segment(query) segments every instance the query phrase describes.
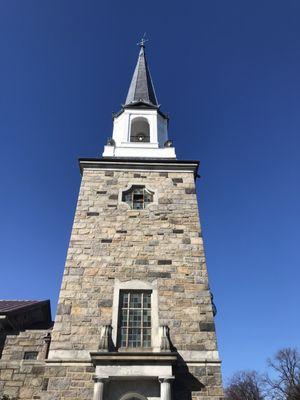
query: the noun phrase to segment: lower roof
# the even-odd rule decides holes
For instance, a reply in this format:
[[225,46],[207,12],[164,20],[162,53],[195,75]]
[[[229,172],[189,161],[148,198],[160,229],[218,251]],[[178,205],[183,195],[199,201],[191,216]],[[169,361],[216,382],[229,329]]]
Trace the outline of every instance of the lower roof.
[[15,331],[28,328],[30,329],[44,327],[50,327],[52,324],[50,304],[50,300],[0,300],[0,330],[8,331],[15,330]]
[[0,314],[6,314],[10,312],[15,311],[26,308],[26,307],[37,304],[42,302],[35,300],[0,300]]

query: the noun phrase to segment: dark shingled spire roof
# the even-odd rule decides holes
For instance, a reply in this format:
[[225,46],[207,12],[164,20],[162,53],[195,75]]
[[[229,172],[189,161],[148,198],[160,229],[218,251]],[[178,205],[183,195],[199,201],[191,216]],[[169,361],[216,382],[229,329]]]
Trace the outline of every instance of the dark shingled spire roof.
[[135,105],[133,104],[142,102],[153,106],[158,107],[158,103],[155,92],[151,77],[146,58],[145,52],[145,48],[144,44],[141,44],[138,60],[136,66],[129,89],[126,100],[125,106]]

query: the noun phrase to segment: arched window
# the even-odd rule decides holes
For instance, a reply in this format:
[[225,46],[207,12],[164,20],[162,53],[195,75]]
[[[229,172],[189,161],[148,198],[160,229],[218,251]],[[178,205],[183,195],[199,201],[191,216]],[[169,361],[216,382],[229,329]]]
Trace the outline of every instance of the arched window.
[[136,118],[131,122],[130,141],[133,142],[150,142],[150,127],[148,122],[147,119],[138,117],[140,118]]
[[149,204],[154,201],[153,200],[153,192],[152,192],[144,187],[146,186],[140,185],[133,185],[130,189],[123,192],[122,195],[122,201],[127,203],[132,209],[143,209]]

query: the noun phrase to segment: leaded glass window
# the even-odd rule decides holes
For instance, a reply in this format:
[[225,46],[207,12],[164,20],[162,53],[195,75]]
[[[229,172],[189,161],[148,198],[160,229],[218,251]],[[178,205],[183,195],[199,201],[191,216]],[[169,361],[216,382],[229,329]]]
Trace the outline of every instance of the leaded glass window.
[[120,314],[119,337],[119,345],[123,348],[137,348],[142,347],[147,348],[151,347],[151,291],[120,291]]
[[132,209],[143,209],[149,204],[154,201],[153,200],[153,192],[152,192],[144,187],[146,186],[138,185],[133,185],[130,189],[122,193],[122,201],[127,203]]

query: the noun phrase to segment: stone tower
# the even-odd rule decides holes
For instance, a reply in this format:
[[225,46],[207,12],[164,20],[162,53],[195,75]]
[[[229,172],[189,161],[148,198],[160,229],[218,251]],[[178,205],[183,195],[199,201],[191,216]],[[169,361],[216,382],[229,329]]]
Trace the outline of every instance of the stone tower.
[[113,133],[104,149],[102,158],[79,160],[82,180],[60,293],[57,314],[53,330],[46,371],[48,378],[47,396],[52,399],[135,400],[157,399],[170,400],[218,400],[222,398],[221,376],[214,321],[215,308],[209,288],[195,186],[199,161],[177,161],[172,141],[168,137],[168,117],[160,110],[146,59],[144,43],[142,41],[136,66],[125,103],[113,119]]

